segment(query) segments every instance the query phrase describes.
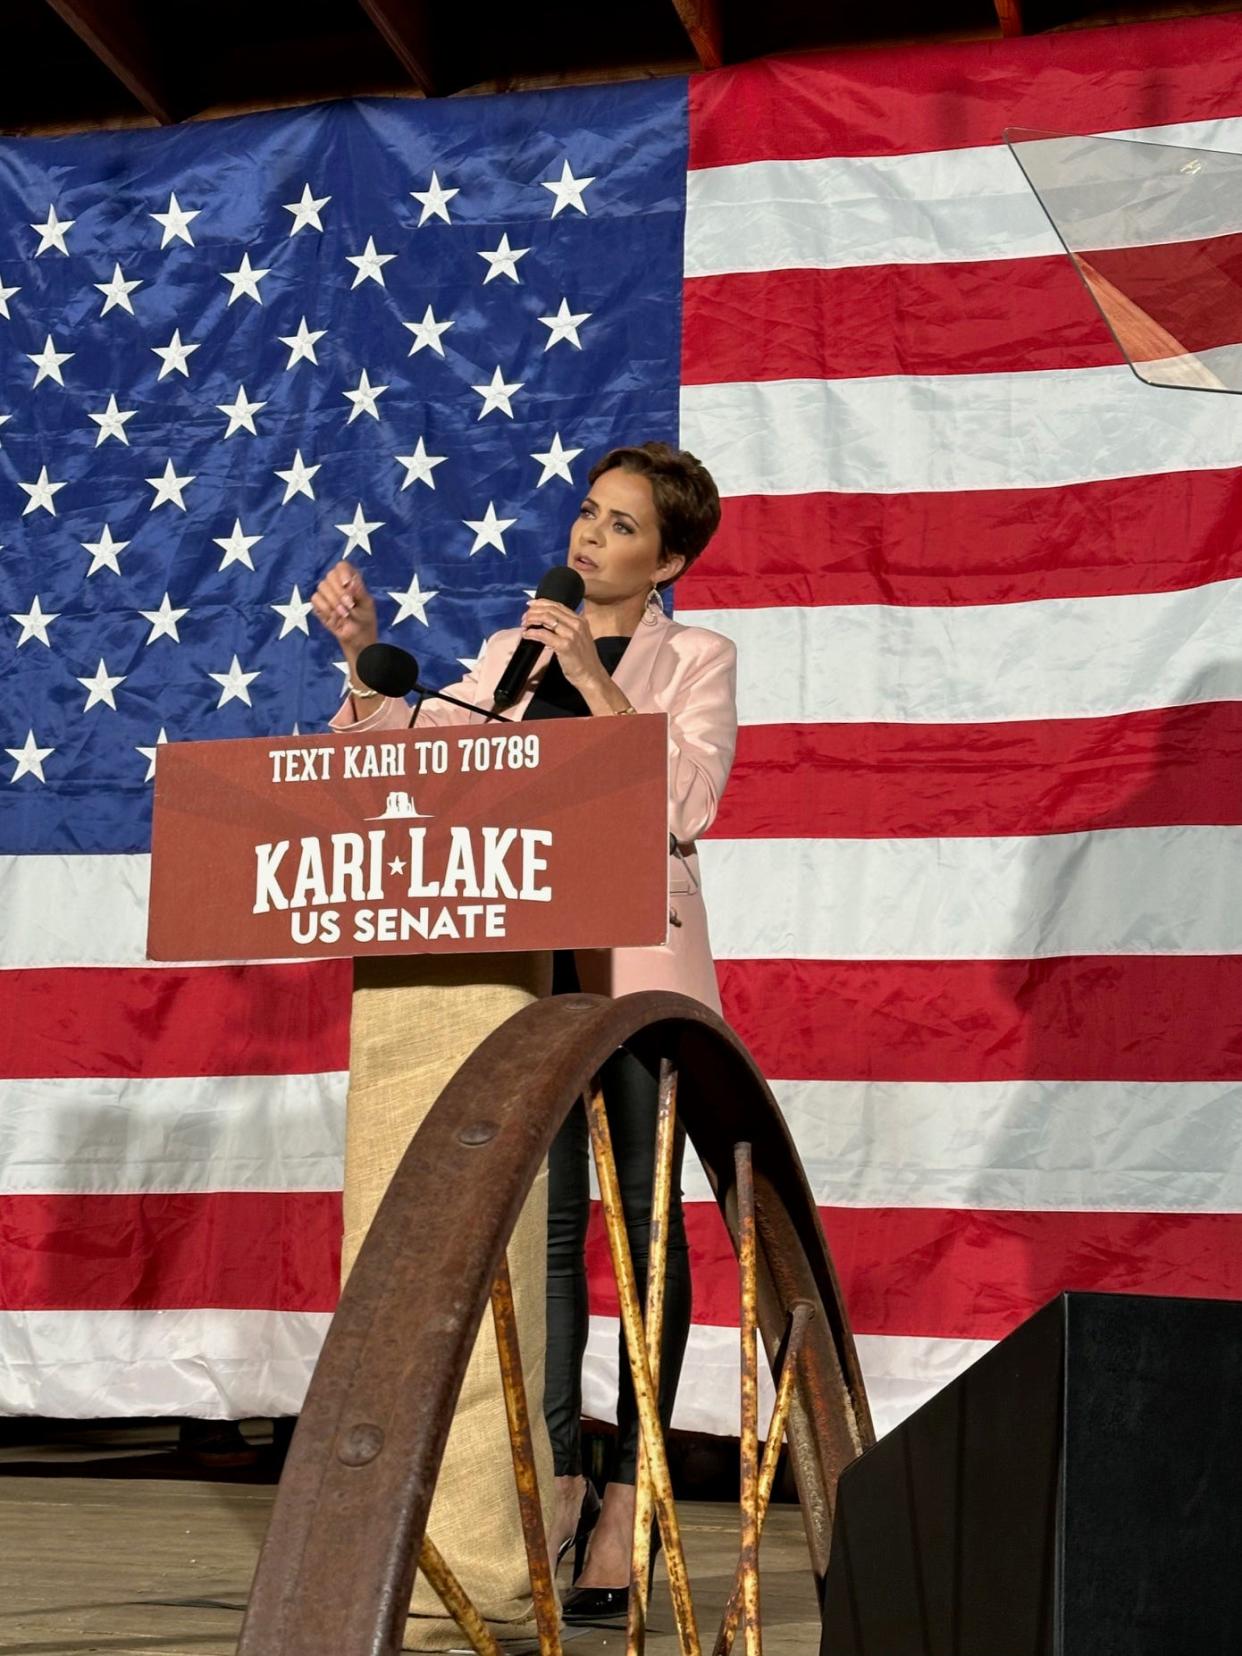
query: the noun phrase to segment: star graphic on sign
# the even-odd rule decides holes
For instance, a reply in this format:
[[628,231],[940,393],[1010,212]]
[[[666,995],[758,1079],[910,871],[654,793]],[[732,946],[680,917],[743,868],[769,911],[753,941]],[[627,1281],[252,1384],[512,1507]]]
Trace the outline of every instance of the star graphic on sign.
[[11,614],[10,618],[18,622],[22,630],[16,646],[18,649],[33,637],[50,649],[50,641],[48,637],[48,628],[59,617],[59,613],[47,613],[42,611],[39,597],[35,595],[29,612]]
[[221,278],[229,282],[232,287],[227,306],[231,305],[240,297],[245,296],[262,305],[262,300],[258,284],[270,271],[270,267],[254,270],[250,264],[248,252],[244,252],[240,267],[234,271],[220,273]]
[[365,520],[362,506],[358,502],[352,523],[338,524],[334,526],[347,537],[346,544],[341,554],[341,558],[347,558],[356,547],[371,556],[370,534],[384,525],[382,520],[370,521]]
[[303,462],[300,450],[297,450],[289,470],[277,470],[274,474],[287,484],[281,504],[287,504],[295,494],[302,494],[313,501],[315,497],[310,481],[321,467],[321,462],[308,467]]
[[422,322],[405,322],[401,324],[415,336],[408,354],[412,356],[424,348],[430,348],[443,358],[445,354],[441,339],[441,335],[455,324],[452,320],[441,322],[436,320],[432,307],[428,304]]
[[162,226],[163,233],[160,245],[162,250],[174,239],[179,239],[191,246],[195,245],[188,229],[190,222],[198,216],[201,210],[184,211],[180,206],[175,194],[170,194],[168,210],[163,213],[152,213],[148,215]]
[[249,550],[263,538],[262,534],[249,536],[245,534],[239,519],[236,519],[230,536],[213,538],[213,543],[220,547],[225,554],[218,568],[222,571],[234,562],[240,562],[253,572],[254,566]]
[[538,462],[543,469],[535,487],[541,487],[553,477],[558,477],[572,484],[573,480],[569,464],[584,451],[580,448],[567,449],[563,446],[559,432],[554,434],[549,450],[545,452],[532,454],[531,458]]
[[175,473],[171,459],[167,459],[163,477],[146,478],[147,483],[156,491],[150,508],[152,512],[163,503],[171,502],[184,512],[186,509],[182,494],[183,489],[195,480],[195,475],[179,476]]
[[246,672],[241,667],[238,657],[235,653],[227,673],[211,673],[207,675],[221,686],[221,692],[217,705],[217,711],[233,699],[242,700],[248,707],[252,705],[248,687],[260,674],[260,670]]
[[563,298],[556,316],[539,317],[539,321],[550,329],[550,334],[544,348],[545,352],[559,341],[566,340],[581,350],[581,343],[578,336],[578,327],[588,319],[592,313],[570,314],[567,300]]
[[355,265],[357,273],[351,287],[351,291],[359,286],[364,280],[371,279],[375,281],[382,287],[386,286],[382,266],[396,258],[396,254],[382,254],[376,251],[374,237],[369,237],[364,251],[358,255],[347,256],[347,261]]
[[393,876],[398,876],[404,873],[406,865],[404,860],[400,858],[395,858],[389,861],[388,866],[389,871]]
[[513,415],[510,399],[522,388],[524,382],[505,384],[499,366],[495,370],[490,384],[472,386],[472,389],[484,399],[483,406],[478,416],[479,421],[497,408],[512,419]]
[[273,604],[269,606],[282,617],[282,626],[278,638],[283,639],[291,632],[297,630],[309,637],[309,630],[306,618],[311,612],[313,607],[310,601],[302,599],[299,587],[295,585],[287,604]]
[[115,263],[112,278],[107,283],[97,283],[93,285],[105,296],[105,302],[99,314],[104,317],[114,308],[121,307],[131,315],[135,314],[129,295],[144,283],[139,279],[126,280],[120,263]]
[[564,163],[560,180],[541,180],[542,187],[550,191],[556,197],[550,217],[555,218],[566,206],[572,206],[585,215],[587,210],[582,198],[582,192],[596,180],[593,176],[575,178],[571,171],[568,159]]
[[189,355],[200,348],[198,343],[182,344],[179,327],[166,347],[151,347],[152,352],[163,358],[163,365],[157,377],[157,382],[173,371],[179,372],[185,377],[189,377],[187,364]]
[[148,766],[144,781],[149,782],[153,780],[155,772],[156,755],[159,747],[167,744],[168,739],[165,728],[161,727],[154,745],[146,746],[136,746],[136,750],[148,760]]
[[117,711],[114,692],[117,686],[124,682],[126,675],[110,675],[107,670],[105,660],[101,657],[94,675],[89,677],[78,677],[77,681],[89,692],[82,711],[89,711],[94,705],[107,705],[112,711]]
[[115,394],[111,394],[105,412],[91,413],[87,416],[99,426],[95,447],[99,446],[110,437],[118,440],[125,446],[129,446],[129,440],[124,428],[126,422],[136,414],[136,410],[123,411],[119,409]]
[[293,215],[293,223],[289,232],[290,236],[297,234],[300,230],[309,226],[322,233],[323,227],[319,214],[332,198],[330,195],[320,198],[313,198],[309,183],[305,183],[301,199],[297,202],[284,204],[284,209]]
[[80,543],[92,556],[92,561],[87,573],[88,578],[94,575],[98,570],[107,567],[119,576],[121,572],[118,559],[120,554],[130,543],[126,541],[118,541],[113,538],[109,524],[105,523],[98,542],[92,543]]
[[32,388],[37,386],[45,379],[50,378],[63,387],[64,383],[61,372],[60,365],[70,360],[77,353],[61,353],[56,351],[52,336],[48,333],[43,350],[39,353],[26,353],[28,359],[36,365],[37,371]]
[[530,251],[530,248],[512,249],[506,232],[502,237],[497,248],[489,251],[479,250],[479,256],[489,263],[489,268],[484,280],[484,285],[503,274],[516,283],[521,283],[516,268],[516,262]]
[[406,467],[407,474],[401,486],[403,491],[415,482],[423,482],[434,491],[435,485],[433,474],[434,468],[445,461],[446,456],[431,456],[426,451],[423,438],[420,436],[412,453],[408,455],[399,455],[394,457],[396,462]]
[[20,286],[6,286],[0,283],[0,316],[7,320],[11,319],[9,310],[8,301],[21,291]]
[[345,391],[343,395],[354,404],[346,424],[351,423],[364,412],[378,421],[380,417],[376,400],[390,387],[386,385],[371,385],[366,370],[363,369],[357,389]]
[[517,521],[516,519],[500,519],[495,512],[494,503],[489,501],[484,517],[480,520],[463,520],[466,526],[475,531],[475,539],[470,551],[471,557],[485,546],[493,546],[504,555],[506,551],[503,540],[503,533]]
[[287,346],[291,352],[286,367],[286,372],[301,360],[307,360],[318,367],[314,346],[326,334],[327,330],[308,330],[306,318],[303,314],[296,333],[291,336],[278,336],[279,342]]
[[43,465],[36,483],[19,483],[18,487],[27,492],[29,499],[28,503],[23,509],[23,517],[40,507],[55,517],[56,513],[53,496],[61,489],[66,486],[65,482],[50,482],[46,465]]
[[219,411],[227,415],[229,419],[228,427],[224,435],[226,440],[240,429],[245,429],[252,435],[258,435],[253,416],[257,412],[268,405],[265,401],[250,402],[243,384],[239,386],[235,401],[231,404],[216,405]]
[[64,234],[75,224],[75,220],[59,220],[54,205],[49,205],[48,216],[45,222],[32,224],[31,228],[39,232],[40,240],[35,256],[40,256],[54,246],[62,255],[69,256]]
[[9,783],[17,782],[24,774],[31,774],[41,783],[46,783],[42,764],[55,751],[54,747],[42,748],[38,746],[32,729],[30,729],[22,747],[17,749],[5,749],[6,753],[17,762]]
[[414,572],[411,576],[410,584],[404,592],[390,591],[387,595],[397,603],[398,608],[391,624],[395,626],[412,617],[427,626],[426,605],[438,594],[437,590],[420,591],[418,574]]
[[161,637],[170,637],[177,645],[181,642],[178,631],[178,622],[189,613],[188,608],[177,609],[172,607],[167,590],[158,609],[149,612],[143,611],[136,612],[151,625],[151,630],[146,642],[147,647]]
[[440,217],[446,224],[451,222],[446,204],[460,192],[458,188],[444,189],[439,183],[437,173],[433,170],[428,191],[410,191],[411,196],[421,203],[422,209],[418,223],[419,227],[423,226],[431,216]]

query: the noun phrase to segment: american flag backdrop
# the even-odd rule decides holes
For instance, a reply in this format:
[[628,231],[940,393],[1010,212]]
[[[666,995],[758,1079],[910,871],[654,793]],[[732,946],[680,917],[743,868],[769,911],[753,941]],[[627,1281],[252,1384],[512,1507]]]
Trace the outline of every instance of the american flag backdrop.
[[[772,1079],[808,1168],[854,1321],[879,1427],[888,1427],[1063,1286],[1242,1297],[1242,406],[1237,398],[1145,388],[1122,363],[1000,137],[1005,126],[1127,133],[1242,152],[1242,24],[1227,17],[980,45],[771,61],[693,80],[479,100],[345,104],[173,130],[0,144],[0,535],[4,1018],[0,1047],[0,1409],[59,1415],[294,1411],[335,1301],[349,978],[344,964],[179,969],[142,963],[150,777],[160,741],[323,728],[341,684],[306,602],[322,570],[346,550],[365,570],[393,639],[451,678],[562,549],[590,458],[617,440],[678,439],[709,462],[726,498],[721,534],[675,594],[679,612],[738,641],[741,732],[735,773],[702,861],[727,1013]],[[706,1182],[687,1171],[696,1313],[677,1423],[716,1432],[736,1427],[735,1276]],[[615,1373],[615,1306],[598,1246],[586,1405],[606,1417]]]

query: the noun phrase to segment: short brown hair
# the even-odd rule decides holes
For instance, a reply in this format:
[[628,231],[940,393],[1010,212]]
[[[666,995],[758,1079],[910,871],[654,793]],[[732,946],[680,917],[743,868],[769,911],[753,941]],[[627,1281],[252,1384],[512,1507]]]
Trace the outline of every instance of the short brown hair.
[[[650,483],[664,552],[681,556],[685,560],[680,575],[700,556],[720,523],[721,509],[717,488],[707,468],[691,453],[654,441],[635,446],[614,447],[591,467],[588,480],[593,484],[603,473],[619,468],[646,477]],[[660,586],[672,585],[671,579]]]

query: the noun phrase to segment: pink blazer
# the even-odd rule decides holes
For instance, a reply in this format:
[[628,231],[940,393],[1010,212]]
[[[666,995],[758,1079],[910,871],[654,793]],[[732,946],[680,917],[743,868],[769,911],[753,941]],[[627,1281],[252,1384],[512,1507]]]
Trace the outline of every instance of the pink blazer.
[[[644,989],[671,989],[688,995],[719,1011],[720,1005],[694,841],[712,824],[732,763],[736,741],[736,654],[732,641],[711,631],[674,622],[652,606],[630,642],[613,678],[638,712],[666,712],[669,720],[670,827],[682,854],[669,857],[670,928],[664,945],[577,952],[578,975],[584,991],[616,996]],[[521,635],[511,628],[489,638],[473,671],[445,690],[461,699],[489,707],[496,685]],[[385,699],[367,716],[355,722],[348,699],[330,723],[335,731],[363,732],[407,725],[409,713],[406,703]],[[443,703],[425,702],[416,721],[420,727],[474,723],[482,720]],[[521,718],[552,655],[545,650],[536,664],[528,690],[510,713]]]

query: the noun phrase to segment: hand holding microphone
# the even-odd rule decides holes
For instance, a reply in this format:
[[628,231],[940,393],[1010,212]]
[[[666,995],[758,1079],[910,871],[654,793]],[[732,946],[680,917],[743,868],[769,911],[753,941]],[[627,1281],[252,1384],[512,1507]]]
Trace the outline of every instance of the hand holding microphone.
[[563,564],[550,569],[541,579],[522,621],[522,637],[496,687],[494,709],[505,710],[520,699],[542,649],[551,647],[561,659],[562,669],[570,682],[579,685],[579,678],[588,680],[602,673],[595,647],[585,621],[574,612],[584,596],[584,583],[579,573]]

